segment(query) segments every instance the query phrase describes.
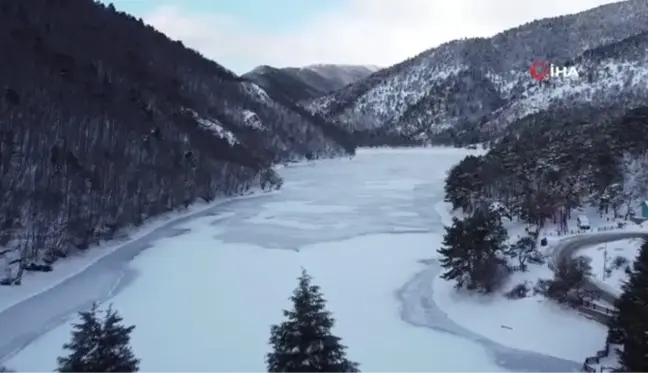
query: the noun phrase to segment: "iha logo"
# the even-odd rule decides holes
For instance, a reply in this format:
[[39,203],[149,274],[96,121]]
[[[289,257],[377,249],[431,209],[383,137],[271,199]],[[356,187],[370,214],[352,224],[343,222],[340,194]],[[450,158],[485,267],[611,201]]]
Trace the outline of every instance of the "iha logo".
[[539,81],[544,81],[550,78],[575,79],[580,77],[578,72],[575,67],[559,66],[550,63],[545,61],[534,61],[530,67],[529,71],[533,79]]

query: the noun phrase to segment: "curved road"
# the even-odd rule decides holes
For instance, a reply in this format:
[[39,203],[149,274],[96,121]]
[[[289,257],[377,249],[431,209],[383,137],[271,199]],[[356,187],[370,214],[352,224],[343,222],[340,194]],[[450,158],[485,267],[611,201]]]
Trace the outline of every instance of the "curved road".
[[[566,259],[570,259],[574,258],[580,249],[597,244],[632,238],[648,238],[648,231],[635,231],[598,232],[584,234],[564,239],[559,242],[554,249],[552,257],[552,263],[554,270],[557,264]],[[586,289],[597,291],[600,295],[601,300],[613,307],[616,300],[617,296],[606,287],[602,287],[598,281],[589,279],[586,284]]]

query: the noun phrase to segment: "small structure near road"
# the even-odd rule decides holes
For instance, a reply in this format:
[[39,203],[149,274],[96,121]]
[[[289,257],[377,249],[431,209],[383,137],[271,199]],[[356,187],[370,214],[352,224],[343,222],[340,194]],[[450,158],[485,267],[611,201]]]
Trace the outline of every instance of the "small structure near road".
[[577,218],[578,225],[579,229],[585,230],[589,230],[591,226],[590,225],[589,219],[584,215],[579,215]]
[[644,200],[641,205],[641,216],[644,220],[648,220],[648,201]]
[[638,209],[641,213],[637,213],[637,209],[633,209],[630,212],[629,216],[629,220],[639,225],[646,221],[648,221],[648,200],[645,200],[641,202],[640,209]]

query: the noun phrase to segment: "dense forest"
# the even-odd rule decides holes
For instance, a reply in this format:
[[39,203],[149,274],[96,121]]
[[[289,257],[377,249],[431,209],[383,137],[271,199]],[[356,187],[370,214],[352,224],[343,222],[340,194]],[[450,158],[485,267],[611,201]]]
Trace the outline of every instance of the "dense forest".
[[648,195],[648,106],[626,111],[620,108],[576,110],[548,112],[527,118],[527,124],[517,132],[510,134],[495,142],[489,152],[482,156],[468,156],[451,170],[446,181],[446,200],[456,208],[473,211],[484,203],[500,202],[514,215],[530,223],[541,225],[551,220],[556,223],[565,222],[575,208],[585,205],[596,206],[601,211],[629,217],[636,202]]
[[[510,246],[496,244],[502,228],[496,224],[487,225],[483,222],[494,221],[500,225],[503,215],[490,220],[479,217],[496,207],[508,217],[541,227],[550,222],[567,230],[567,221],[577,208],[592,207],[603,213],[625,219],[630,218],[648,194],[648,107],[627,108],[627,102],[602,108],[575,105],[541,112],[516,121],[503,137],[490,143],[486,154],[468,156],[448,172],[445,188],[446,201],[468,214],[464,221],[455,218],[452,226],[447,228],[441,262],[445,269],[444,278],[454,280],[459,288],[463,283],[486,292],[510,272],[511,264],[502,260],[510,253],[521,259],[528,256],[536,242],[537,236],[524,245],[522,241]],[[623,294],[616,302],[617,311],[611,322],[605,351],[619,353],[619,371],[628,372],[644,371],[648,368],[647,309],[648,241],[644,243],[632,267],[625,271],[630,276],[623,286]],[[557,263],[552,280],[540,279],[532,290],[560,303],[579,308],[585,301],[598,297],[583,285],[592,274],[589,258],[579,257]],[[519,283],[506,297],[523,297],[531,290]],[[535,260],[532,254],[526,261]],[[489,240],[479,239],[485,235]]]
[[240,194],[258,185],[266,189],[279,187],[282,179],[273,171],[272,165],[305,157],[310,159],[353,153],[356,145],[347,132],[331,126],[296,106],[270,96],[257,86],[163,35],[138,19],[92,0],[3,0],[0,4],[0,49],[4,52],[0,64],[0,187],[0,283],[7,285],[19,284],[24,270],[51,270],[52,262],[112,236],[123,227],[140,224],[149,217],[188,205],[199,199],[209,201],[220,195]]

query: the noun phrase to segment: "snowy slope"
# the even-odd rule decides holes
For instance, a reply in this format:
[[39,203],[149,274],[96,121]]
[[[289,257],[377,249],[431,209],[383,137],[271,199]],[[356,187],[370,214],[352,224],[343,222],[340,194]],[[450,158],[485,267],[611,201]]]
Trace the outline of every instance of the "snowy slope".
[[[333,119],[341,126],[355,130],[390,132],[409,137],[417,137],[428,140],[451,128],[466,139],[475,132],[495,135],[511,123],[527,115],[558,105],[568,106],[582,102],[598,106],[609,105],[610,101],[627,103],[629,108],[646,99],[645,59],[628,48],[621,48],[601,62],[597,58],[598,48],[604,45],[619,43],[645,31],[648,23],[648,2],[634,0],[607,5],[574,15],[536,21],[501,33],[489,39],[471,39],[454,41],[429,50],[397,65],[381,70],[365,79],[327,96],[316,99],[308,103],[309,110]],[[575,60],[578,67],[582,69],[582,80],[573,86],[554,83],[541,85],[532,80],[528,71],[530,62],[536,60],[546,60],[559,65]],[[646,44],[636,44],[634,49],[645,52]],[[620,90],[624,91],[623,99],[619,95]]]
[[375,66],[322,64],[303,67],[276,68],[262,65],[243,75],[243,77],[252,81],[275,95],[281,95],[293,102],[308,100],[323,96],[363,79],[380,69]]
[[328,81],[330,85],[329,86],[331,91],[336,90],[360,80],[380,70],[380,67],[372,65],[349,65],[327,64],[316,64],[298,68],[291,68],[285,69],[302,73],[305,80],[308,81],[308,76],[307,72],[314,72]]
[[[32,298],[29,313],[19,305],[10,312],[0,312],[0,357],[30,344],[4,363],[20,371],[52,371],[63,344],[69,337],[71,318],[51,319],[52,310],[64,307],[84,308],[92,298],[113,303],[128,323],[137,324],[132,340],[135,353],[142,359],[141,371],[263,371],[270,325],[282,321],[281,309],[289,306],[288,300],[302,266],[308,270],[324,293],[338,322],[334,331],[344,339],[350,358],[358,361],[364,371],[574,371],[581,365],[582,351],[595,351],[602,341],[558,328],[574,316],[558,312],[550,317],[540,309],[531,310],[537,324],[545,327],[542,337],[528,336],[540,352],[520,349],[457,325],[435,304],[427,276],[430,266],[419,261],[434,257],[444,231],[441,217],[432,207],[443,200],[442,183],[448,167],[467,155],[462,149],[364,150],[352,160],[340,159],[298,164],[280,169],[287,182],[281,192],[250,199],[243,199],[202,212],[201,217],[171,225],[166,234],[131,243],[119,250],[93,272],[85,274],[96,281],[69,280],[45,294]],[[547,351],[563,347],[562,358],[547,355]],[[598,329],[590,329],[586,335],[596,335]],[[492,320],[476,318],[489,325]]]
[[[527,88],[513,100],[492,114],[492,119],[483,124],[481,132],[493,131],[498,133],[519,118],[557,107],[564,107],[586,104],[593,107],[603,107],[622,102],[630,109],[645,103],[648,98],[648,54],[629,60],[622,54],[602,59],[592,59],[582,56],[574,67],[579,73],[579,78],[571,79],[553,79],[547,85],[539,84],[528,84]],[[520,86],[529,80],[527,72],[518,74],[516,86]]]

